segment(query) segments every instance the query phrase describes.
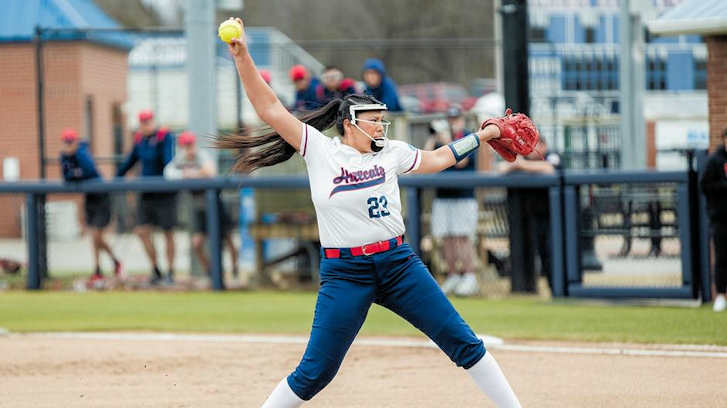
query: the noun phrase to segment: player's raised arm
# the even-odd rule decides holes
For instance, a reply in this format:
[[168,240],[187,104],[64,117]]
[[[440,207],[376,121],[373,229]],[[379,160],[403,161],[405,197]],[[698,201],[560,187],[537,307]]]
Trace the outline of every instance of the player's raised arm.
[[233,19],[238,22],[243,29],[239,38],[232,38],[228,47],[234,59],[238,74],[241,79],[245,92],[252,104],[254,109],[259,117],[272,128],[289,144],[297,150],[299,149],[302,135],[302,123],[288,111],[261,76],[252,59],[247,46],[243,23],[240,18]]

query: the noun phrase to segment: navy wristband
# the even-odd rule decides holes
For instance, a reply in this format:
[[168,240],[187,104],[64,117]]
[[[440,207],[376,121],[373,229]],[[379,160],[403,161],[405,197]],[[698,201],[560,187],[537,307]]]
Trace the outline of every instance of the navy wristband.
[[457,162],[461,161],[474,151],[480,146],[480,142],[479,137],[475,134],[470,132],[470,134],[460,139],[450,143],[447,145],[452,151]]

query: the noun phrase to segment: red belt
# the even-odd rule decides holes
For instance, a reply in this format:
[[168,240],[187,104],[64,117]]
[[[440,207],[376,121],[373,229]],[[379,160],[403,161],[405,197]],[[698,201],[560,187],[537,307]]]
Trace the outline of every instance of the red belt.
[[345,248],[324,248],[322,252],[325,258],[340,258],[348,256],[360,256],[371,255],[387,251],[401,245],[403,242],[403,236],[398,236],[398,237],[386,240],[376,242],[357,247]]

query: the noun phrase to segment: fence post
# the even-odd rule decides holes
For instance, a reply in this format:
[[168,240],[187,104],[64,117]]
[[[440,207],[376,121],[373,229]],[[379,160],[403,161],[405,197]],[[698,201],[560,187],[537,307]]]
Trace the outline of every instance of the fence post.
[[511,243],[518,243],[510,246],[510,256],[512,268],[511,278],[511,292],[532,293],[537,293],[537,282],[535,266],[535,242],[532,238],[532,228],[535,221],[529,213],[526,202],[528,198],[524,194],[525,188],[508,188],[507,193],[508,222],[509,226],[509,238]]
[[708,157],[708,150],[698,150],[695,152],[696,160],[697,179],[695,188],[698,193],[697,210],[695,220],[698,225],[698,236],[697,243],[699,262],[699,270],[695,272],[694,276],[701,294],[703,303],[712,301],[711,280],[711,272],[709,220],[707,214],[707,201],[699,184],[699,180],[705,169]]
[[552,265],[551,269],[552,295],[555,297],[564,297],[566,294],[565,282],[567,281],[565,268],[563,239],[564,235],[561,192],[561,186],[549,187],[550,220],[551,236],[550,245]]
[[681,250],[682,275],[683,283],[692,279],[694,270],[693,249],[693,221],[691,209],[691,201],[690,192],[691,176],[689,181],[685,184],[680,184],[677,188],[677,223],[679,231]]
[[219,193],[217,189],[209,189],[205,191],[206,205],[207,233],[208,237],[212,285],[213,290],[220,291],[225,289],[224,284],[224,280],[222,264],[222,237],[220,221],[220,210]]
[[48,242],[46,207],[47,196],[44,192],[43,194],[38,194],[36,199],[37,217],[37,234],[36,239],[38,243],[38,262],[41,279],[49,278],[48,265],[48,260],[47,256],[48,252],[47,240]]
[[46,179],[45,158],[45,142],[44,138],[45,134],[44,117],[44,87],[43,54],[43,29],[37,25],[35,28],[35,50],[37,98],[38,136],[39,166],[39,175],[40,179]]
[[579,229],[578,224],[580,209],[578,191],[576,186],[564,186],[564,218],[565,222],[563,231],[565,236],[565,262],[567,273],[567,278],[566,285],[573,283],[581,283],[581,272],[579,242]]
[[420,215],[421,211],[420,202],[420,189],[415,187],[411,187],[406,189],[407,205],[407,220],[406,233],[408,237],[408,242],[414,253],[421,256],[420,249],[421,234],[420,225]]
[[41,289],[42,279],[42,274],[40,266],[40,243],[38,237],[39,228],[38,217],[38,195],[29,192],[26,196],[26,238],[28,253],[28,275],[26,288],[29,290],[37,290]]

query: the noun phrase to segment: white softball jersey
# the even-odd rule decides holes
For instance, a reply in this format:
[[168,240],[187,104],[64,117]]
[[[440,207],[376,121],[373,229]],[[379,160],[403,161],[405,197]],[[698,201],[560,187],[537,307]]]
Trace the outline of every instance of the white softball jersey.
[[326,248],[341,248],[354,247],[399,236],[406,232],[401,212],[401,202],[397,176],[416,170],[421,162],[421,152],[405,142],[389,140],[383,150],[377,153],[362,153],[342,143],[339,137],[329,138],[313,127],[304,125],[299,153],[304,159],[307,166],[312,198],[316,212],[321,245]]

